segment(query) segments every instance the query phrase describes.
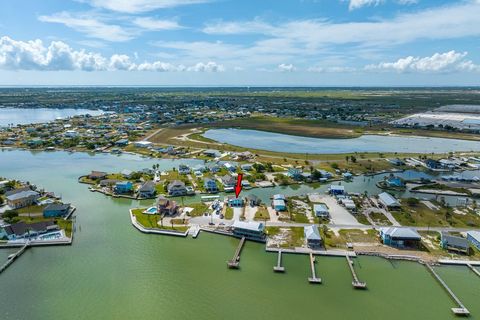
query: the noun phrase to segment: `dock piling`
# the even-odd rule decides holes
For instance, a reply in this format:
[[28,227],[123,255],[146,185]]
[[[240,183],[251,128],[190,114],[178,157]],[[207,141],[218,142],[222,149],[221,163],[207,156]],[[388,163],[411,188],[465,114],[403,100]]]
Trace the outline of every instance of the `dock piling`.
[[312,253],[310,253],[310,264],[311,268],[312,276],[308,278],[308,281],[313,284],[319,284],[322,282],[321,278],[317,278],[315,268],[314,262],[315,264],[315,259]]
[[281,265],[282,257],[282,250],[279,250],[278,252],[277,265],[273,267],[274,272],[285,272],[285,268]]

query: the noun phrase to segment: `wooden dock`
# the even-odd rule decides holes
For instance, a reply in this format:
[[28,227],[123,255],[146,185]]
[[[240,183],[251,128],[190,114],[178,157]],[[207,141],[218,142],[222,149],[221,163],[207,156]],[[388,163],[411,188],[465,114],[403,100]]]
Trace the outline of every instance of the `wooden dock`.
[[28,247],[30,245],[27,243],[24,244],[17,252],[9,256],[7,262],[4,263],[0,268],[0,273],[1,273],[7,269],[19,256],[23,254]]
[[463,316],[469,316],[470,314],[469,310],[465,307],[459,299],[448,286],[435,271],[432,267],[432,266],[427,263],[425,263],[425,265],[430,272],[442,286],[458,306],[459,307],[453,308],[451,308],[452,312],[456,315]]
[[242,237],[238,245],[234,255],[232,259],[227,262],[227,264],[228,268],[233,269],[237,269],[239,268],[240,254],[246,240],[246,238],[244,237]]
[[349,267],[352,274],[353,279],[352,284],[355,289],[366,289],[366,282],[359,281],[358,277],[355,271],[353,264],[353,262],[348,255],[346,255],[346,259]]
[[281,265],[282,259],[282,250],[279,250],[278,252],[277,265],[273,267],[274,272],[285,272],[285,268]]
[[472,271],[478,276],[480,277],[480,271],[478,270],[470,264],[467,264],[467,265],[471,270]]
[[321,278],[317,278],[315,268],[315,258],[311,252],[310,255],[310,261],[312,276],[308,278],[308,281],[313,284],[319,284],[322,282]]

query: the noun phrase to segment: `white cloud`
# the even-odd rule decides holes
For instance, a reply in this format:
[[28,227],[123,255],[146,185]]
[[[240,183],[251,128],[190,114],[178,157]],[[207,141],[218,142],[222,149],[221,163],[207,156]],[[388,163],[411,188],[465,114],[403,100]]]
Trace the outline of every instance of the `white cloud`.
[[378,47],[390,46],[419,40],[452,39],[480,35],[480,24],[478,20],[480,13],[480,1],[474,2],[469,1],[420,11],[413,13],[402,13],[391,19],[383,19],[370,21],[334,23],[328,20],[297,20],[276,24],[271,24],[257,20],[251,21],[241,21],[219,22],[207,24],[203,31],[209,34],[225,35],[254,33],[273,37],[275,39],[282,39],[290,41],[298,46],[304,46],[310,49],[315,49],[329,45],[344,44]]
[[158,9],[165,8],[209,2],[209,0],[78,0],[82,2],[87,2],[92,6],[106,9],[119,12],[130,13],[138,13],[152,11]]
[[181,71],[204,72],[220,72],[225,70],[224,66],[214,62],[198,63],[188,67],[180,64],[176,65],[170,63],[158,61],[150,62],[146,62],[139,64],[134,63],[128,55],[115,54],[107,58],[98,53],[74,50],[66,43],[59,41],[52,41],[48,47],[44,46],[43,42],[39,39],[30,41],[16,41],[6,36],[0,37],[0,68],[11,70],[28,70],[51,71],[71,70],[92,71],[153,71],[162,72]]
[[352,67],[338,66],[328,67],[314,66],[316,67],[311,67],[306,70],[310,72],[325,73],[346,73],[355,72],[356,70],[357,69]]
[[478,65],[475,65],[472,61],[464,59],[468,53],[463,51],[463,53],[452,50],[444,53],[436,53],[428,57],[416,57],[410,56],[396,60],[398,61],[390,62],[384,62],[374,65],[369,65],[364,68],[368,70],[393,70],[399,72],[441,72],[464,71],[476,71],[480,69]]
[[198,63],[191,67],[187,68],[188,71],[203,72],[221,72],[225,71],[224,65],[220,65],[214,62],[211,61],[206,63]]
[[349,5],[349,10],[353,10],[366,6],[377,5],[384,1],[380,0],[350,0]]
[[179,22],[172,20],[157,20],[150,17],[138,17],[133,20],[133,23],[137,26],[151,31],[170,30],[174,30],[183,28],[182,26],[177,23]]
[[43,22],[58,23],[83,33],[90,37],[110,41],[127,41],[133,38],[133,33],[119,26],[105,23],[87,14],[79,14],[74,16],[68,12],[61,12],[48,16],[44,15],[39,17],[38,19]]
[[296,67],[292,64],[285,64],[283,63],[277,66],[278,70],[282,72],[292,72],[296,70]]

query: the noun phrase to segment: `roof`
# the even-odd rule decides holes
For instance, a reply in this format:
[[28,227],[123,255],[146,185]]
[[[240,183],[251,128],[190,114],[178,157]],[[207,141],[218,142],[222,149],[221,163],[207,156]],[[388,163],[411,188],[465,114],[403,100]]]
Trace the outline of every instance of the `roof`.
[[274,196],[273,194],[273,199],[276,200],[284,200],[286,199],[285,195],[281,194],[275,194]]
[[346,188],[342,185],[330,185],[330,189],[329,187],[330,190],[335,190],[344,191],[345,189]]
[[469,231],[468,230],[467,235],[471,237],[475,240],[479,242],[480,242],[480,232],[478,231]]
[[321,237],[319,233],[318,228],[314,225],[304,226],[304,235],[307,240],[321,240]]
[[140,192],[144,192],[153,191],[155,190],[155,183],[152,181],[147,181],[140,187],[138,191]]
[[328,212],[328,207],[324,204],[314,204],[314,211],[324,211]]
[[44,211],[62,211],[67,210],[70,208],[70,204],[56,203],[52,203],[48,205],[44,208]]
[[468,240],[462,237],[454,236],[447,233],[442,233],[442,241],[445,241],[447,245],[459,248],[463,248],[467,249],[469,248],[469,244]]
[[25,190],[27,191],[23,191],[7,196],[7,199],[10,201],[26,198],[34,196],[38,196],[39,194],[38,192],[31,190]]
[[88,176],[93,177],[103,177],[107,175],[107,173],[106,172],[96,171],[91,171],[90,175]]
[[399,204],[399,203],[395,197],[386,192],[383,192],[378,195],[380,201],[384,203],[387,206],[398,206]]
[[168,185],[168,187],[169,189],[173,187],[185,187],[185,183],[181,181],[177,180],[175,180],[171,182]]
[[259,222],[249,221],[247,222],[243,221],[235,220],[233,224],[232,225],[233,228],[235,228],[253,231],[260,232],[262,232],[264,229],[264,224]]
[[273,200],[273,204],[274,208],[276,206],[285,206],[285,201],[280,199],[275,199],[277,200]]
[[34,223],[28,224],[23,221],[22,221],[9,225],[4,228],[7,234],[9,235],[13,234],[18,235],[20,236],[26,234],[28,230],[35,231],[44,231],[48,228],[47,227],[55,225],[52,221],[42,221]]
[[17,193],[19,193],[23,191],[26,191],[31,190],[30,187],[26,186],[28,187],[23,187],[19,188],[9,191],[5,192],[4,196],[5,195],[7,197]]
[[392,238],[397,239],[421,240],[421,237],[419,233],[413,229],[409,228],[392,227],[388,227],[390,228],[382,228],[381,231]]

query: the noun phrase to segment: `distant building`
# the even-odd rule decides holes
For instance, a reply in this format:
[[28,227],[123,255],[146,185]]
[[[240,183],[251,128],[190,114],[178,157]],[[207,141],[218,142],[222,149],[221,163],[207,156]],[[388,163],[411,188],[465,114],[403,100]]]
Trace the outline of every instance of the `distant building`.
[[189,166],[181,164],[178,169],[179,174],[187,175],[188,174],[192,171],[191,170]]
[[204,181],[204,188],[207,192],[212,193],[217,193],[219,190],[216,181],[210,178],[205,178]]
[[297,168],[289,168],[287,172],[287,176],[295,180],[301,180],[303,176],[302,175],[302,170]]
[[400,166],[405,165],[404,161],[403,161],[398,158],[394,159],[389,159],[388,161],[392,164],[396,166]]
[[454,251],[466,254],[470,253],[469,252],[470,246],[468,240],[462,237],[450,235],[450,234],[443,232],[442,231],[441,237],[441,241],[440,243],[442,248],[449,251]]
[[54,203],[47,205],[43,210],[43,215],[45,218],[54,217],[61,217],[65,216],[69,213],[71,206],[70,204]]
[[33,205],[40,196],[41,195],[37,192],[32,190],[25,190],[6,196],[7,204],[10,208],[15,209],[17,209]]
[[168,194],[171,196],[182,196],[187,194],[187,191],[185,185],[186,184],[181,181],[177,180],[173,180],[175,181],[170,182],[167,187]]
[[244,237],[244,236],[248,239],[258,241],[264,241],[265,237],[264,228],[265,230],[264,224],[259,222],[247,222],[235,220],[232,226],[233,230],[233,234],[238,237]]
[[134,146],[138,148],[148,148],[152,146],[152,142],[146,141],[136,141],[135,143],[134,141]]
[[304,236],[307,242],[308,247],[313,248],[317,248],[322,246],[322,239],[319,232],[318,227],[314,225],[309,225],[311,226],[305,226],[304,229]]
[[328,207],[324,204],[323,203],[321,204],[314,204],[313,209],[314,209],[314,213],[317,217],[321,217],[324,218],[329,217],[329,211]]
[[478,231],[468,231],[467,234],[467,240],[471,242],[476,248],[480,250],[480,232]]
[[147,181],[137,190],[139,191],[137,191],[140,198],[151,198],[155,196],[156,192],[156,186],[154,182],[152,181]]
[[120,139],[115,142],[115,145],[119,147],[123,147],[128,145],[129,141],[128,139],[124,138],[122,139]]
[[125,178],[130,179],[134,173],[132,170],[125,169],[121,171],[122,176]]
[[221,153],[217,150],[212,149],[208,149],[204,151],[203,152],[204,155],[209,157],[216,158],[221,156]]
[[94,180],[99,180],[104,179],[107,175],[107,173],[106,172],[96,171],[91,171],[91,172],[88,176],[89,179]]
[[414,229],[403,227],[390,227],[386,228],[380,228],[380,235],[383,243],[390,246],[403,248],[408,247],[416,248],[420,247],[421,240],[421,236]]
[[386,187],[395,188],[401,188],[405,187],[405,184],[402,178],[399,177],[392,174],[387,178],[384,180],[385,184]]
[[120,194],[124,194],[131,193],[133,190],[133,186],[132,182],[128,181],[120,181],[115,184],[115,188],[114,189],[115,193]]
[[342,185],[330,185],[329,189],[329,193],[332,195],[336,196],[337,195],[345,195],[345,187]]
[[231,175],[227,174],[222,177],[221,178],[222,183],[225,189],[226,188],[231,188],[235,187],[237,180],[233,177]]
[[392,208],[396,208],[400,207],[400,204],[397,199],[388,193],[387,192],[383,192],[378,195],[379,201],[380,204],[384,207],[389,209]]

